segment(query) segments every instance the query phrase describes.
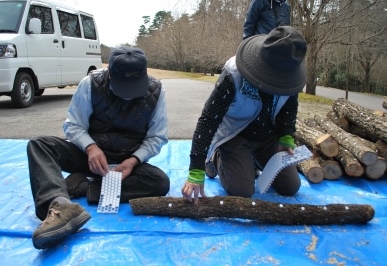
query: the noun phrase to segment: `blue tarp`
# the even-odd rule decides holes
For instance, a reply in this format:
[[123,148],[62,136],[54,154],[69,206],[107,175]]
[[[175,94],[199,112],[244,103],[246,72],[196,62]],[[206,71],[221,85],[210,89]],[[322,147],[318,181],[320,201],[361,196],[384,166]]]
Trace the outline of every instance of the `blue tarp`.
[[[88,223],[77,233],[66,238],[59,246],[46,250],[36,250],[31,243],[31,235],[41,221],[36,217],[30,188],[26,148],[27,140],[0,139],[0,203],[0,247],[1,265],[170,265],[368,265],[387,265],[386,245],[387,239],[387,194],[386,177],[373,181],[363,178],[343,177],[336,181],[324,181],[319,184],[310,184],[301,173],[302,187],[295,197],[281,197],[271,189],[262,195],[257,192],[253,197],[261,200],[288,203],[324,205],[329,204],[369,204],[375,208],[375,217],[367,224],[359,225],[299,226],[287,226],[269,225],[250,220],[213,218],[200,220],[151,216],[137,216],[133,214],[129,203],[121,204],[118,214],[102,214],[96,212],[97,206],[87,204],[86,199],[77,200],[92,216]],[[181,197],[181,187],[187,177],[191,140],[171,140],[162,150],[160,154],[154,158],[150,162],[164,170],[171,177],[171,189],[168,196]],[[206,196],[226,195],[217,178],[213,180],[206,180]]]

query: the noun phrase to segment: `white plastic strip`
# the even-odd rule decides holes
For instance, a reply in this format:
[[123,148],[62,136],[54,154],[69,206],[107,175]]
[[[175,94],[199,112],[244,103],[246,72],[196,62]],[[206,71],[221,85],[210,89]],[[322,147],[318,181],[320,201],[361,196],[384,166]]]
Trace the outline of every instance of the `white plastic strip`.
[[312,156],[312,154],[306,146],[302,145],[294,149],[294,155],[289,155],[287,151],[279,152],[272,156],[262,171],[258,178],[257,186],[261,194],[267,192],[278,173],[284,168],[302,161]]
[[122,179],[121,181],[122,172],[110,171],[107,175],[102,178],[102,182],[101,193],[97,210],[98,213],[118,213],[121,193],[121,187]]

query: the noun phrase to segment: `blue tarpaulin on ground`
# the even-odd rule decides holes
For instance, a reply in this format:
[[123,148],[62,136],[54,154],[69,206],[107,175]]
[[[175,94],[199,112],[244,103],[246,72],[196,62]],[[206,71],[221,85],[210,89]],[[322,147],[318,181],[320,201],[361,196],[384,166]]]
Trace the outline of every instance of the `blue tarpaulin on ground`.
[[[284,197],[277,194],[271,189],[263,195],[258,192],[252,197],[261,200],[288,203],[323,205],[328,204],[370,204],[375,210],[375,216],[369,223],[361,225],[337,225],[315,226],[306,225],[284,226],[263,224],[256,221],[240,219],[212,218],[199,220],[168,217],[134,215],[129,203],[121,204],[118,214],[109,214],[97,213],[97,206],[87,204],[86,199],[76,200],[93,216],[79,232],[68,237],[59,246],[45,250],[37,250],[33,247],[31,239],[32,233],[41,222],[36,216],[30,187],[26,148],[27,140],[0,139],[0,203],[0,247],[1,265],[171,265],[368,265],[387,265],[387,194],[386,177],[374,181],[363,178],[343,177],[336,181],[324,181],[318,184],[310,184],[301,173],[302,187],[294,197]],[[168,196],[181,197],[181,187],[188,173],[189,155],[192,140],[171,140],[162,150],[160,154],[149,161],[165,171],[171,178],[171,189]],[[206,196],[226,195],[217,178],[213,180],[206,180]]]

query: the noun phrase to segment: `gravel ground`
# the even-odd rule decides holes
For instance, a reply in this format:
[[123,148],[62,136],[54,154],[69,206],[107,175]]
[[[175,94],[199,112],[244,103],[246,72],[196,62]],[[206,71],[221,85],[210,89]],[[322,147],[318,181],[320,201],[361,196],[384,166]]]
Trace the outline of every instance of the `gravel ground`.
[[332,106],[327,104],[319,103],[299,102],[298,115],[298,117],[301,121],[307,118],[314,118],[315,114],[319,114],[325,116],[328,112],[332,110]]

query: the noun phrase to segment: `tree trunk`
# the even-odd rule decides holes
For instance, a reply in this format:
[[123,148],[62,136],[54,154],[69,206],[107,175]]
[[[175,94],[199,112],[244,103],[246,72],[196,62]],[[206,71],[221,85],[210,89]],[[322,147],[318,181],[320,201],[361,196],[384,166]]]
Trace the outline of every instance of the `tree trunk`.
[[339,151],[339,155],[335,157],[336,161],[338,161],[348,176],[357,177],[361,177],[364,173],[364,168],[356,157],[350,152],[346,149],[340,146]]
[[317,49],[318,49],[317,45],[316,40],[312,40],[308,45],[308,50],[306,60],[307,74],[308,72],[307,78],[305,92],[306,94],[315,95],[316,95],[316,91],[317,79],[318,75],[317,74],[317,59],[318,53]]
[[339,142],[339,144],[348,150],[355,155],[358,160],[362,163],[366,165],[371,165],[377,162],[378,157],[375,151],[370,149],[362,143],[356,140],[353,135],[345,131],[333,123],[329,118],[325,118],[317,114],[315,117],[316,122],[330,134],[334,138]]
[[135,215],[153,215],[174,217],[191,218],[197,219],[214,217],[227,218],[238,218],[256,220],[262,223],[288,225],[317,225],[340,224],[361,224],[369,222],[374,217],[375,211],[371,205],[343,204],[313,205],[303,204],[290,204],[274,202],[267,202],[256,199],[229,196],[226,197],[215,196],[217,197],[201,198],[198,205],[187,202],[185,198],[161,197],[154,197],[140,198],[128,200]]
[[315,184],[319,183],[324,180],[324,173],[322,168],[320,164],[319,163],[318,158],[314,157],[315,158],[310,158],[306,160],[299,162],[297,165],[298,170],[303,173],[303,174],[310,182]]
[[295,138],[299,139],[299,141],[310,147],[313,151],[318,150],[323,154],[328,157],[333,158],[331,157],[337,156],[338,152],[339,145],[336,140],[333,139],[330,135],[311,127],[297,119],[296,126],[297,129],[294,135]]
[[370,110],[361,106],[355,104],[342,98],[338,98],[332,106],[333,110],[337,113],[339,117],[343,116],[366,132],[366,134],[371,135],[373,139],[381,139],[387,142],[387,121],[384,117],[381,117],[375,114]]

